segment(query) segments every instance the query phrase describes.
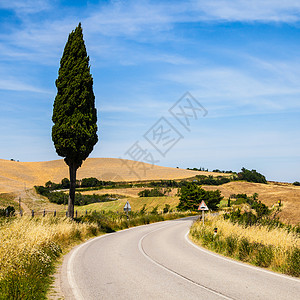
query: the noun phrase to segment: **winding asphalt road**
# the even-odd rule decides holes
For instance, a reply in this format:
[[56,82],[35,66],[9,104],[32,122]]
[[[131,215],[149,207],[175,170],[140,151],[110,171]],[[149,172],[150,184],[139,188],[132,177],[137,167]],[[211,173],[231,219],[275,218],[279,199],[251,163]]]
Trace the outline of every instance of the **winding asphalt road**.
[[134,228],[98,237],[73,249],[64,259],[60,280],[63,293],[66,299],[88,300],[93,299],[243,299],[289,299],[300,299],[300,280],[268,271],[231,260],[215,254],[196,246],[188,239],[187,234],[192,222],[191,218],[164,222]]

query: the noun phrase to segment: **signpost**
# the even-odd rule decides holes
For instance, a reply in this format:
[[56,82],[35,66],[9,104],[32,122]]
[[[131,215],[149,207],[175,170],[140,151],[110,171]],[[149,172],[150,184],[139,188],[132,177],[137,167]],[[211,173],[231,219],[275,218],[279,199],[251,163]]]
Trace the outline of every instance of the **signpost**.
[[131,207],[128,201],[127,201],[124,207],[124,212],[126,212],[127,218],[128,220],[128,212],[131,211]]
[[200,204],[198,208],[198,210],[202,211],[202,220],[204,226],[204,211],[205,211],[209,210],[207,206],[203,200],[202,201]]

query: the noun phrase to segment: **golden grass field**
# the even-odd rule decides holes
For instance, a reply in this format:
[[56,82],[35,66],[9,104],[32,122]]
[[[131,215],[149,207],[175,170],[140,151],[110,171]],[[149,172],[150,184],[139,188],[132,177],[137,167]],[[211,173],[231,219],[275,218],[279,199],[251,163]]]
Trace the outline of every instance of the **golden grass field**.
[[[208,172],[193,171],[182,169],[164,167],[148,164],[140,164],[133,161],[114,158],[88,158],[78,170],[77,175],[77,179],[95,177],[100,180],[121,181],[157,180],[160,179],[182,179],[202,174],[209,175],[225,175],[221,174]],[[20,162],[4,160],[0,159],[0,193],[16,192],[27,188],[31,188],[35,185],[43,185],[48,181],[59,183],[64,178],[69,177],[68,171],[68,167],[63,160],[59,160],[42,162]]]
[[281,200],[282,205],[282,211],[278,214],[281,220],[287,223],[296,224],[300,222],[300,187],[289,184],[273,183],[263,184],[257,183],[243,182],[237,181],[239,182],[230,182],[226,184],[218,186],[202,186],[207,190],[212,190],[219,189],[224,197],[227,198],[232,194],[245,193],[249,196],[253,195],[254,193],[258,193],[258,200],[271,207],[278,204],[278,200]]
[[146,211],[150,212],[154,207],[158,206],[158,212],[162,211],[165,205],[165,204],[169,204],[171,209],[175,209],[179,202],[179,197],[169,197],[140,197],[142,198],[130,197],[121,199],[114,201],[100,203],[96,203],[84,206],[75,207],[79,214],[84,214],[86,210],[90,211],[94,211],[94,210],[98,211],[102,210],[109,211],[119,211],[119,212],[123,211],[124,205],[128,200],[130,204],[133,211],[138,211],[142,209],[145,203],[146,205]]
[[[44,162],[19,162],[3,160],[0,159],[0,194],[7,193],[16,200],[21,197],[23,210],[29,214],[32,208],[40,212],[44,209],[52,211],[57,210],[63,210],[64,207],[48,202],[45,198],[39,196],[32,189],[34,185],[44,185],[47,181],[60,182],[63,178],[68,177],[68,168],[63,160],[59,160]],[[134,175],[121,159],[109,158],[89,158],[84,163],[82,167],[78,169],[78,179],[91,177],[95,177],[100,180],[123,181],[151,180],[168,179],[180,179],[192,177],[196,175],[225,175],[218,173],[193,171],[183,169],[171,168],[149,165],[145,164],[147,171],[138,165],[134,165]],[[232,194],[245,193],[249,196],[255,193],[259,194],[258,199],[270,207],[277,204],[279,199],[283,203],[282,211],[279,215],[282,221],[293,224],[300,223],[300,188],[287,183],[275,183],[261,184],[245,182],[231,182],[226,184],[218,186],[202,186],[207,190],[212,190],[219,189],[224,197],[227,198]],[[131,189],[121,189],[92,191],[82,192],[85,194],[103,194],[107,193],[123,195],[135,202],[134,198],[138,198],[138,192],[144,188],[133,188]],[[123,205],[124,199],[120,199],[120,203],[112,204],[104,203],[94,206],[105,209],[112,209]],[[169,201],[179,201],[179,198],[175,196],[177,189],[173,189],[169,197],[162,197],[163,205]],[[5,201],[1,200],[0,207],[6,207],[9,201]],[[135,208],[140,209],[142,206],[142,200],[136,199],[140,204]],[[126,160],[126,163],[132,166],[135,162]],[[6,199],[7,196],[2,195],[1,199]],[[171,207],[176,205],[172,202]],[[15,207],[17,202],[13,202]]]

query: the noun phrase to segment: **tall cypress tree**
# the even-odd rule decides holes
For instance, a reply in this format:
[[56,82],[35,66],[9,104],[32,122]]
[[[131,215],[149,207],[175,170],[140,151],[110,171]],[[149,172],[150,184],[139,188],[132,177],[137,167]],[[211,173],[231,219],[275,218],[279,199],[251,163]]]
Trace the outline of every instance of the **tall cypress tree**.
[[95,106],[95,97],[93,91],[93,79],[90,72],[89,60],[83,38],[81,22],[75,30],[70,33],[60,63],[59,74],[56,81],[57,93],[54,103],[52,120],[54,124],[52,128],[52,137],[56,150],[57,154],[63,157],[65,162],[69,167],[70,181],[70,186],[68,206],[68,217],[74,218],[74,206],[77,169],[81,166],[83,161],[88,157],[98,140],[97,133],[97,112]]

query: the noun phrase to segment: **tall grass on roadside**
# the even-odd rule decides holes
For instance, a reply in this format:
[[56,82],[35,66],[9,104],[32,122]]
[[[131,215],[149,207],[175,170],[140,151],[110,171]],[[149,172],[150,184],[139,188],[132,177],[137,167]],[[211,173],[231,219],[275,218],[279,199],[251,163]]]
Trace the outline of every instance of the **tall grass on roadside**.
[[96,234],[98,230],[96,225],[84,224],[78,224],[67,219],[49,217],[30,219],[32,218],[23,217],[4,222],[0,225],[0,299],[46,299],[46,293],[50,283],[49,275],[54,271],[54,262],[64,249],[79,241]]
[[[190,232],[190,236],[193,241],[209,249],[230,257],[262,267],[268,268],[287,274],[298,277],[300,276],[300,238],[299,234],[280,228],[268,228],[264,226],[254,226],[244,227],[238,224],[234,224],[220,216],[218,217],[207,217],[204,227],[201,222],[195,222],[191,228]],[[214,228],[217,228],[217,235],[214,234]]]
[[80,222],[85,222],[97,224],[99,231],[105,233],[112,232],[136,226],[148,224],[167,220],[171,220],[189,216],[196,214],[192,212],[178,212],[162,214],[157,214],[157,208],[155,208],[149,213],[144,213],[143,209],[139,212],[130,212],[128,220],[125,213],[118,213],[110,211],[108,212],[103,211],[97,212],[95,211],[90,214],[75,219]]

